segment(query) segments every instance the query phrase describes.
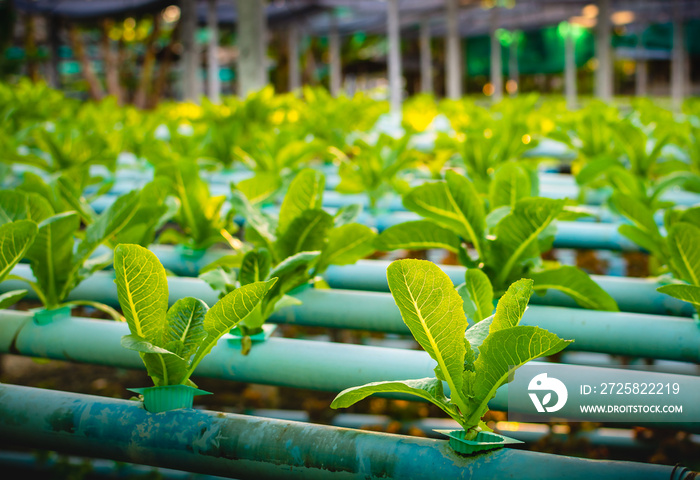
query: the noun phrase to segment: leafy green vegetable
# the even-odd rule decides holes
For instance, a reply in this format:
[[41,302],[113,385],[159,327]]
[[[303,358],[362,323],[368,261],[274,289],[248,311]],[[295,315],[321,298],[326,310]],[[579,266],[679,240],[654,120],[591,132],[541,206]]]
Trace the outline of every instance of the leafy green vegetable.
[[165,270],[152,252],[137,245],[120,244],[115,250],[114,264],[119,302],[131,333],[122,338],[122,345],[139,353],[155,386],[185,384],[192,384],[190,377],[199,363],[212,349],[223,335],[229,331],[258,307],[260,301],[275,283],[276,279],[250,283],[226,295],[210,309],[203,301],[190,297],[180,299],[168,310],[168,288]]
[[352,148],[352,155],[348,156],[336,148],[332,148],[341,162],[339,168],[340,183],[336,187],[337,192],[352,194],[367,193],[372,210],[376,208],[380,199],[392,190],[401,193],[409,188],[407,182],[400,178],[401,171],[417,163],[419,158],[418,152],[409,146],[412,137],[408,134],[397,139],[385,134],[381,134],[375,143],[371,143],[357,139]]
[[238,229],[233,221],[233,209],[223,218],[221,212],[226,196],[211,196],[206,182],[199,177],[199,165],[184,158],[176,158],[175,161],[159,165],[156,170],[156,174],[160,177],[167,180],[170,191],[179,202],[179,210],[174,218],[183,231],[169,229],[160,234],[160,242],[182,244],[196,250],[205,249],[218,242],[228,242],[235,251],[240,248],[239,242],[230,235]]
[[[32,220],[18,220],[7,223],[0,224],[0,282],[4,281],[8,276],[13,268],[24,256],[34,241],[38,230],[37,226]],[[26,294],[26,290],[13,290],[0,295],[0,308],[5,308],[17,302]]]
[[256,247],[242,256],[237,276],[234,269],[239,265],[207,267],[201,277],[223,295],[254,282],[278,278],[277,283],[271,288],[255,310],[237,325],[243,335],[243,354],[247,354],[252,346],[250,336],[261,331],[264,323],[270,315],[284,306],[299,303],[287,295],[294,289],[308,284],[330,266],[350,264],[374,252],[373,242],[376,236],[373,230],[357,223],[335,222],[333,217],[321,208],[325,180],[322,174],[310,169],[304,169],[299,172],[292,182],[281,206],[278,220],[264,213],[239,191],[233,190],[232,201],[234,208],[246,218],[245,237]]
[[[408,393],[425,399],[439,407],[467,431],[467,438],[473,438],[485,425],[480,421],[488,409],[488,401],[494,397],[497,389],[508,381],[508,377],[515,369],[533,359],[559,352],[571,342],[540,328],[518,325],[532,292],[532,280],[523,279],[511,285],[498,304],[495,315],[484,320],[469,328],[460,297],[448,276],[436,265],[423,260],[400,260],[392,263],[387,270],[387,277],[392,294],[405,322],[415,339],[437,364],[434,378],[400,381],[377,382],[344,390],[332,401],[331,408],[347,407],[375,393]],[[489,296],[480,273],[468,274],[472,291],[480,291],[475,296],[485,300]],[[445,396],[443,382],[449,387],[450,397]]]
[[700,252],[698,248],[700,240],[700,228],[693,224],[681,221],[671,227],[668,237],[668,244],[670,255],[669,267],[679,283],[661,286],[657,290],[673,297],[693,304],[700,316]]
[[[49,204],[40,200],[41,197],[34,194],[15,196],[6,195],[0,196],[0,211],[9,212],[12,206],[21,205],[14,209],[16,217],[29,218],[38,222],[38,228],[33,242],[26,252],[27,256],[36,281],[27,281],[47,309],[54,309],[66,304],[65,299],[77,285],[94,272],[103,268],[111,263],[111,252],[105,256],[95,257],[91,256],[101,244],[111,241],[131,219],[139,202],[138,192],[134,191],[117,198],[112,205],[87,226],[81,240],[76,243],[74,239],[79,235],[80,215],[73,210],[54,215]],[[121,319],[114,310],[101,304],[93,304],[111,315],[117,320]],[[23,196],[24,204],[20,201]]]
[[[530,185],[526,171],[515,164],[508,162],[501,165],[494,178],[490,194],[487,200],[467,178],[453,171],[446,172],[445,180],[427,183],[414,188],[404,196],[403,202],[406,208],[422,216],[424,220],[401,223],[384,230],[376,239],[375,244],[380,251],[407,248],[415,250],[441,248],[454,252],[468,269],[481,268],[486,275],[482,280],[487,280],[494,296],[499,297],[510,284],[519,278],[528,277],[544,284],[534,288],[541,294],[547,289],[556,289],[570,296],[582,307],[614,311],[619,310],[614,300],[585,273],[574,267],[554,267],[541,261],[541,254],[550,249],[554,238],[554,221],[563,216],[580,214],[567,208],[566,201],[529,196]],[[466,310],[480,319],[485,315],[484,305],[493,299],[465,302]],[[471,256],[465,244],[473,246],[477,258]],[[570,282],[575,280],[575,291]],[[461,291],[464,296],[469,292]]]

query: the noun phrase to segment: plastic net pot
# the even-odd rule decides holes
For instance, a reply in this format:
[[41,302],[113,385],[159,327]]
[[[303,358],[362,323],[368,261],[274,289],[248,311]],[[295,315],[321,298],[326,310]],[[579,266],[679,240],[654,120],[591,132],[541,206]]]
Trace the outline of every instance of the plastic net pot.
[[206,249],[194,249],[188,246],[182,245],[177,245],[175,248],[176,251],[184,261],[188,261],[193,262],[199,261],[206,253]]
[[478,433],[474,439],[470,440],[464,440],[465,430],[434,430],[449,437],[449,446],[458,453],[465,455],[471,455],[490,450],[501,448],[509,444],[518,444],[524,442],[491,432],[487,432],[483,431]]
[[[250,336],[252,342],[257,343],[262,342],[268,339],[274,332],[277,328],[277,324],[264,324],[261,331]],[[235,343],[240,343],[243,337],[243,335],[239,327],[235,327],[230,331],[230,335],[228,338],[229,341]]]
[[40,325],[46,325],[52,323],[52,322],[70,318],[71,312],[71,307],[67,306],[57,308],[48,310],[44,308],[39,308],[31,310],[35,324]]
[[158,386],[142,388],[132,388],[128,390],[138,394],[143,395],[145,409],[152,413],[158,413],[185,408],[192,408],[194,396],[212,394],[208,392],[186,385],[169,385],[167,386]]

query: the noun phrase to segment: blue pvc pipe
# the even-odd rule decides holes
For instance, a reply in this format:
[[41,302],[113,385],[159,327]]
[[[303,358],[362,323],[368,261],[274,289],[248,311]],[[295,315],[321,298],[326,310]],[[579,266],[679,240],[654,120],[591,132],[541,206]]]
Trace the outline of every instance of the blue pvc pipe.
[[[550,426],[517,422],[503,427],[498,424],[494,427],[496,432],[528,443],[535,443],[542,440],[545,436],[550,436],[560,442],[584,441],[592,446],[641,451],[658,449],[660,441],[646,441],[637,437],[636,433],[633,429],[603,427],[569,434],[552,432]],[[375,426],[388,427],[397,420],[385,415],[346,413],[339,413],[332,417],[331,425],[343,428],[365,429]],[[405,420],[401,422],[403,428],[418,428],[430,438],[442,438],[435,430],[444,430],[459,429],[459,424],[452,419],[444,418],[421,418],[413,420]],[[257,409],[246,413],[252,415],[275,419],[306,422],[311,421],[307,412],[303,411],[264,409]],[[691,435],[691,441],[696,444],[700,444],[700,435]]]
[[[248,356],[240,355],[240,342],[227,342],[224,338],[201,363],[195,373],[199,376],[254,383],[337,392],[350,387],[376,381],[433,377],[435,362],[423,351],[286,339],[274,337],[254,346]],[[108,321],[85,319],[73,317],[41,326],[35,325],[29,313],[0,310],[0,352],[134,369],[144,369],[137,352],[121,348],[120,337],[128,333],[127,324]],[[700,377],[625,370],[623,375],[628,382],[681,383],[684,387],[673,398],[674,404],[683,405],[683,414],[688,418],[700,418],[700,403],[696,401],[700,386]],[[517,395],[509,400],[508,385],[503,385],[489,404],[489,408],[514,413],[527,413],[533,411],[529,397]],[[561,380],[596,385],[611,369],[571,365],[567,365],[558,374]],[[568,404],[557,413],[557,417],[574,420],[583,418],[577,406],[586,403],[578,392],[570,391]],[[653,422],[647,424],[696,432],[700,431],[700,424],[675,422]],[[601,413],[601,421],[614,421],[614,416],[609,420]],[[449,389],[445,386],[445,392],[449,397]],[[644,421],[635,424],[646,425]]]
[[[553,245],[556,248],[579,248],[624,251],[640,251],[641,247],[620,234],[618,230],[620,223],[609,223],[585,221],[560,221],[556,223],[557,229]],[[366,197],[361,195],[351,196],[342,196],[333,192],[328,192],[324,199],[324,207],[331,211],[351,203],[358,203],[363,205],[365,210],[358,219],[359,222],[376,229],[381,232],[392,226],[408,221],[418,220],[422,218],[415,213],[397,209],[395,203],[400,201],[400,197],[380,203],[378,210],[373,213],[366,211],[368,207]],[[91,205],[94,210],[99,213],[109,207],[116,197],[107,195],[94,200]],[[229,207],[227,203],[222,209],[222,214],[227,214]],[[237,217],[236,222],[241,226],[244,221],[241,217]],[[272,213],[277,212],[277,207],[273,207],[268,210]]]
[[[576,340],[569,349],[681,361],[700,362],[700,330],[694,321],[674,317],[597,311],[541,306],[530,306],[523,318],[522,324],[540,326],[564,338]],[[326,290],[309,288],[294,295],[302,301],[302,305],[288,307],[272,315],[270,322],[348,329],[357,329],[391,333],[410,334],[391,295],[386,293],[345,290]],[[73,291],[70,298],[96,301],[119,306],[112,274],[97,273]],[[169,278],[170,304],[185,296],[194,296],[213,306],[219,295],[201,280],[178,278]],[[22,288],[22,282],[7,281],[0,284],[2,292]]]
[[460,456],[449,448],[446,441],[401,436],[190,409],[172,411],[162,414],[149,414],[137,402],[1,384],[0,395],[3,399],[0,414],[14,421],[0,423],[0,432],[18,446],[49,449],[66,453],[101,457],[242,479],[353,479],[396,478],[406,479],[481,478],[558,479],[563,477],[586,480],[592,478],[688,480],[693,473],[684,468],[627,462],[590,460],[509,449],[503,449],[476,456]]
[[[546,306],[529,306],[520,324],[538,326],[554,333],[563,338],[575,340],[567,349],[700,363],[700,329],[694,321],[673,317],[615,312],[606,312]],[[294,296],[303,302],[275,313],[270,320],[274,322],[336,328],[347,328],[403,334],[410,334],[391,295],[381,293],[334,290],[307,289]]]
[[[691,317],[695,312],[691,304],[675,299],[656,290],[662,284],[653,278],[645,279],[591,275],[592,279],[613,297],[622,311],[667,315],[677,315]],[[390,262],[381,260],[360,260],[355,265],[329,267],[324,276],[332,288],[389,292],[386,277],[386,270]],[[569,297],[560,292],[549,290],[545,296],[533,295],[531,303],[536,304],[571,307],[576,307],[575,302]],[[441,269],[450,277],[455,285],[464,284],[465,274],[465,268],[461,266],[440,265]]]
[[85,480],[107,478],[113,480],[122,479],[126,480],[147,479],[151,478],[159,480],[223,480],[227,477],[195,474],[166,468],[149,467],[101,459],[78,457],[59,457],[54,453],[48,458],[34,454],[19,452],[0,451],[0,469],[6,477],[15,479],[56,478],[58,472],[66,472],[66,478],[70,478],[67,473],[75,468],[76,473],[86,466],[88,470],[84,476],[78,477]]
[[[667,315],[692,316],[695,312],[691,304],[676,299],[655,290],[662,284],[653,279],[644,279],[591,275],[592,279],[614,298],[622,311]],[[381,260],[360,260],[355,265],[339,266],[330,266],[324,276],[332,288],[389,292],[386,276],[386,270],[390,262]],[[204,266],[225,255],[232,254],[227,250],[210,249],[199,259],[184,258],[174,247],[162,245],[151,245],[151,249],[166,268],[181,276],[196,276]],[[578,308],[577,304],[568,296],[550,289],[545,296],[534,295],[531,300],[531,304],[537,304]],[[465,268],[460,266],[440,265],[441,269],[447,273],[456,285],[464,283]]]

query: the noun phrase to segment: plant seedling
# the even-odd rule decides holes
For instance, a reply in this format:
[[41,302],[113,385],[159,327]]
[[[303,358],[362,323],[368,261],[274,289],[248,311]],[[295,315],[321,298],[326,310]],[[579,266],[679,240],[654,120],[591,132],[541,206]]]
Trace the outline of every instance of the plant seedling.
[[[0,224],[0,282],[4,281],[9,275],[12,269],[24,256],[34,241],[38,230],[35,222],[24,219]],[[6,308],[12,305],[21,299],[27,292],[26,290],[13,290],[0,295],[0,308]],[[3,211],[0,209],[0,222],[6,219]]]
[[[276,219],[255,207],[247,197],[238,191],[234,191],[232,199],[235,209],[246,218],[246,239],[256,247],[241,257],[225,257],[209,266],[201,277],[215,289],[225,294],[250,283],[262,281],[277,277],[278,281],[267,293],[254,312],[240,323],[238,327],[243,335],[243,353],[247,354],[251,346],[250,336],[260,332],[267,318],[282,307],[300,303],[287,294],[294,289],[306,284],[326,270],[331,265],[351,264],[374,252],[373,241],[376,235],[371,228],[352,222],[359,211],[355,208],[346,208],[333,216],[321,209],[324,181],[323,174],[306,168],[300,172],[291,183]],[[239,268],[236,276],[233,266]]]
[[[463,427],[466,440],[471,440],[483,429],[488,429],[481,419],[488,410],[488,401],[494,397],[498,388],[508,382],[509,375],[520,366],[536,358],[557,353],[572,342],[538,327],[518,325],[532,293],[532,280],[522,279],[511,285],[498,303],[496,314],[468,327],[462,299],[453,286],[449,277],[437,266],[425,260],[409,260],[394,261],[387,269],[387,278],[391,292],[406,324],[417,342],[437,363],[434,378],[376,382],[342,391],[332,402],[331,408],[345,408],[375,393],[400,393],[418,396],[436,405]],[[443,382],[449,387],[450,397],[446,396],[443,390]]]
[[[402,199],[406,208],[422,216],[424,220],[404,222],[388,228],[379,235],[375,243],[379,250],[443,248],[456,254],[462,264],[468,268],[481,267],[489,279],[498,298],[513,281],[524,277],[535,279],[535,292],[543,294],[549,289],[555,289],[570,296],[582,307],[612,311],[618,311],[616,301],[581,270],[571,266],[556,266],[542,262],[541,255],[552,247],[555,231],[553,223],[557,218],[573,218],[581,213],[567,207],[564,199],[553,199],[530,196],[530,180],[526,170],[511,161],[501,165],[494,176],[487,199],[482,198],[473,183],[456,172],[448,171],[445,180],[427,183],[414,188]],[[464,244],[471,244],[476,254],[474,259]]]
[[700,241],[700,207],[696,207],[686,211],[680,218],[681,221],[674,223],[670,228],[667,241],[667,247],[669,255],[669,267],[677,281],[671,284],[660,287],[657,290],[680,300],[693,304],[700,317],[700,252],[698,248]]
[[7,191],[0,194],[0,209],[8,219],[29,219],[38,224],[37,234],[33,242],[26,252],[35,280],[33,281],[16,276],[12,276],[29,284],[42,302],[46,310],[52,310],[68,305],[88,305],[106,312],[116,320],[122,320],[121,315],[109,306],[97,302],[85,301],[65,301],[71,291],[88,276],[110,264],[112,260],[111,249],[107,254],[95,257],[91,256],[100,245],[112,239],[131,219],[139,202],[138,192],[134,191],[120,197],[85,229],[81,239],[76,246],[75,237],[79,236],[80,216],[74,210],[55,215],[49,202],[43,197],[37,194]]
[[155,255],[147,249],[136,245],[120,244],[115,250],[114,264],[119,302],[131,333],[122,338],[122,345],[139,353],[155,386],[182,385],[194,386],[189,378],[199,363],[212,349],[223,335],[227,333],[256,308],[269,289],[273,287],[277,279],[247,284],[226,295],[210,309],[203,301],[190,297],[180,299],[168,309],[168,288],[165,270]]

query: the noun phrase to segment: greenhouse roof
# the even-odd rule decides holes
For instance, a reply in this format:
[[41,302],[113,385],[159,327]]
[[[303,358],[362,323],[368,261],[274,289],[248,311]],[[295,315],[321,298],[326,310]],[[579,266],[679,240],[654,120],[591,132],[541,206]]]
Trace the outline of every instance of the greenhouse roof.
[[153,12],[164,8],[173,3],[173,0],[13,0],[15,7],[19,10],[35,14],[52,15],[70,19],[81,20],[126,15],[130,15]]
[[[359,31],[381,34],[386,28],[386,0],[277,0],[269,3],[267,9],[268,23],[274,26],[293,21],[304,20],[307,32],[322,36],[329,32],[335,22],[340,34],[350,34]],[[89,20],[103,17],[129,15],[153,12],[180,1],[174,0],[13,0],[18,10],[78,20]],[[581,15],[583,7],[592,3],[590,0],[516,0],[514,7],[499,9],[498,26],[502,28],[529,30],[559,23]],[[433,35],[442,35],[445,30],[445,0],[399,0],[401,25],[408,35],[417,34],[415,26],[426,18],[430,21]],[[673,13],[672,2],[661,0],[611,0],[612,12],[630,11],[634,13],[632,21],[641,24],[671,22]],[[482,8],[481,0],[461,0],[459,24],[462,36],[482,35],[490,31],[492,10]],[[228,0],[218,0],[219,22],[225,24],[235,24],[237,20],[235,2]],[[700,18],[700,3],[696,0],[681,0],[678,4],[684,19]],[[198,16],[201,23],[206,21],[207,1],[201,0],[198,6]]]

